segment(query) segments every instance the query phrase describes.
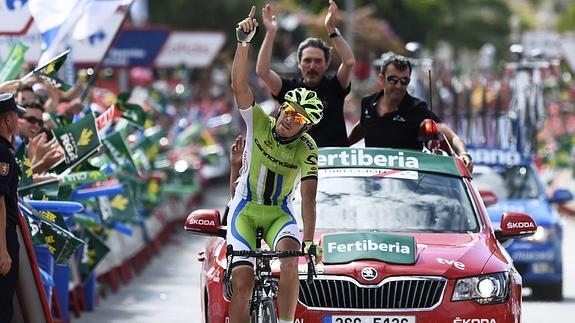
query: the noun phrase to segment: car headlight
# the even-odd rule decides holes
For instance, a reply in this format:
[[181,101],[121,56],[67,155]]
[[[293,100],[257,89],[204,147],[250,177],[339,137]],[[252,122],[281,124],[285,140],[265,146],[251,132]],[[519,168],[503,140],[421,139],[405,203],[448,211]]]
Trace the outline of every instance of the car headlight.
[[509,278],[507,273],[496,273],[494,274],[484,275],[460,279],[456,283],[451,301],[457,301],[474,300],[481,305],[485,305],[501,303],[506,301],[509,291]]

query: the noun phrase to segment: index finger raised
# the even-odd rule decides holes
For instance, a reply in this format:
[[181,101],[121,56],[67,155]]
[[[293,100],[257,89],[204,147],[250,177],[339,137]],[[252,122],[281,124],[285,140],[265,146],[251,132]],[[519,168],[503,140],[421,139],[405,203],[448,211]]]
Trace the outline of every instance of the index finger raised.
[[254,6],[252,6],[249,14],[248,17],[251,19],[255,17],[256,7]]

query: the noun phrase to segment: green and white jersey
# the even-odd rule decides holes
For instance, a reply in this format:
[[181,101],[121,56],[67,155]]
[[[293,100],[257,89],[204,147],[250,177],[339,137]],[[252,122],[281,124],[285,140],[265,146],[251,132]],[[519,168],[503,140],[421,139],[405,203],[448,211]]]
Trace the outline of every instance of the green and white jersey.
[[236,198],[265,205],[282,205],[290,201],[293,189],[299,180],[312,179],[317,179],[318,169],[318,149],[313,139],[306,132],[290,144],[280,144],[274,137],[272,131],[277,120],[267,115],[258,104],[254,103],[253,106],[240,112],[247,125],[246,143],[243,155],[243,162],[238,185],[236,189]]

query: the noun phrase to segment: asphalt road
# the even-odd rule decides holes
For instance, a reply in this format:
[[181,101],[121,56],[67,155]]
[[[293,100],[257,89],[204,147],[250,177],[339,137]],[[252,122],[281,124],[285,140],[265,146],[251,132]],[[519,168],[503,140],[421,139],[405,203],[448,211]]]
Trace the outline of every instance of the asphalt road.
[[[94,312],[83,314],[80,319],[74,319],[73,322],[91,323],[102,322],[175,322],[201,322],[199,283],[200,264],[196,259],[197,252],[201,250],[206,238],[187,233],[182,230],[175,237],[175,243],[169,245],[163,249],[161,255],[155,258],[147,268],[128,285],[122,287],[118,293],[110,295],[99,304]],[[559,322],[573,322],[575,317],[575,219],[565,219],[564,246],[564,289],[565,299],[561,302],[546,302],[532,301],[525,297],[523,304],[523,323]],[[201,207],[221,209],[227,200],[227,183],[221,183],[208,189],[204,203]]]

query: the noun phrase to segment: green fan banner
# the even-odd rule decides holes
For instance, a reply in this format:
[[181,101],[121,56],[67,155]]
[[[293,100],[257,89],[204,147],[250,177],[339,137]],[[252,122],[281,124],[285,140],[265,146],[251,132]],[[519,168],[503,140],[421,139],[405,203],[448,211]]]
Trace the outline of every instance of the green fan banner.
[[60,174],[66,169],[70,170],[78,165],[95,153],[101,145],[101,142],[97,130],[94,116],[90,113],[76,122],[66,126],[54,129],[53,132],[54,136],[64,151],[64,160],[62,163],[55,167],[54,171]]
[[109,253],[110,249],[101,238],[90,230],[86,229],[84,235],[84,239],[85,243],[80,261],[79,270],[82,273],[87,274],[93,271],[95,268],[108,253]]
[[120,168],[128,171],[132,173],[140,175],[139,171],[135,163],[132,158],[132,155],[119,132],[115,132],[103,139],[106,154],[111,161]]
[[70,232],[47,221],[42,221],[41,230],[49,250],[57,264],[65,265],[75,250],[85,243],[76,237]]
[[89,183],[99,181],[103,181],[107,179],[107,175],[102,171],[85,171],[83,172],[77,172],[71,173],[61,178],[60,182],[64,185],[75,185]]
[[25,62],[23,57],[28,49],[29,48],[20,42],[18,42],[12,46],[10,52],[8,56],[4,61],[0,69],[0,83],[11,80],[15,79],[22,69]]

